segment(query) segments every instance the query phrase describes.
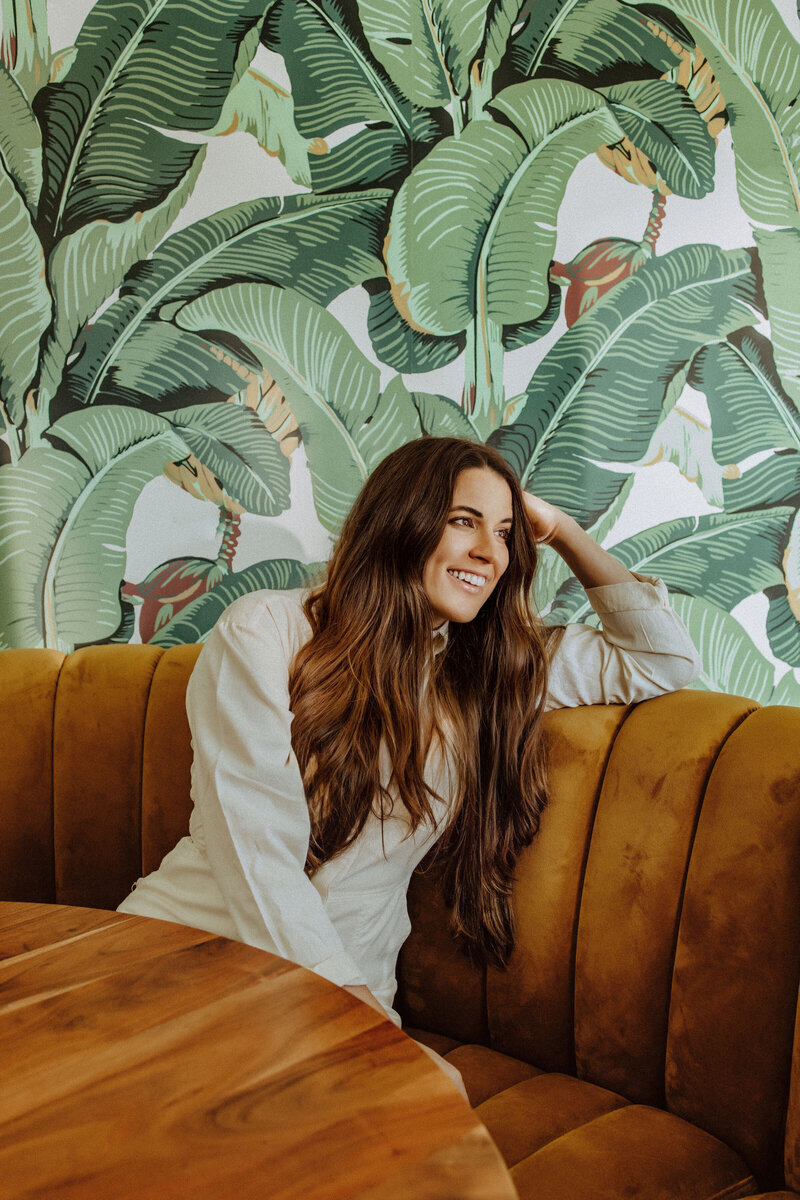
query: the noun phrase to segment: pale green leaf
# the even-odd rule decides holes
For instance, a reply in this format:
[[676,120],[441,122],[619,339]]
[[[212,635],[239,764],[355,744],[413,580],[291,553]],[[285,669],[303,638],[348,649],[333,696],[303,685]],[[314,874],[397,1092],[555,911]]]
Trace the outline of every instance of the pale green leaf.
[[180,326],[190,330],[222,330],[240,339],[277,381],[300,428],[310,468],[318,516],[328,531],[337,532],[369,473],[358,439],[365,423],[374,415],[378,403],[379,370],[368,361],[333,315],[294,291],[265,284],[241,284],[215,290],[185,306],[175,317]]
[[398,192],[389,229],[386,258],[395,304],[411,325],[434,335],[452,335],[465,331],[476,316],[506,325],[534,320],[550,305],[549,267],[555,245],[557,213],[571,173],[580,160],[602,143],[622,136],[602,97],[562,81],[544,80],[515,85],[502,92],[489,106],[513,124],[513,129],[490,120],[471,122],[460,138],[445,138],[419,163]]
[[55,319],[43,351],[40,382],[41,389],[48,397],[54,394],[60,383],[63,370],[78,330],[114,292],[133,264],[149,254],[173,222],[193,190],[203,162],[205,151],[201,151],[174,190],[157,206],[144,212],[139,212],[119,223],[102,220],[93,221],[61,239],[51,254],[48,265],[48,274],[55,303]]
[[0,475],[0,569],[4,584],[0,589],[0,643],[10,646],[47,646],[67,650],[78,644],[100,640],[114,633],[120,625],[119,589],[125,566],[125,539],[133,508],[145,483],[160,473],[167,461],[183,459],[189,451],[166,421],[139,411],[111,406],[70,415],[53,425],[47,435],[74,453],[45,446],[28,451],[17,464],[4,467]]
[[428,393],[415,391],[410,394],[417,410],[423,434],[440,437],[455,437],[473,441],[480,441],[479,437],[470,419],[460,406],[447,397]]
[[0,113],[4,114],[0,128],[0,159],[20,190],[31,213],[35,216],[42,184],[42,159],[40,130],[24,93],[11,72],[0,61]]
[[800,451],[800,414],[784,391],[775,367],[772,348],[768,340],[754,329],[744,328],[729,335],[726,341],[710,344],[699,351],[692,364],[689,380],[692,387],[706,394],[712,421],[714,456],[721,463],[736,463],[756,452],[782,448]]
[[278,444],[254,411],[236,403],[213,403],[185,407],[175,412],[164,414],[172,423],[180,437],[202,464],[212,471],[221,484],[226,497],[250,513],[263,516],[275,516],[289,507],[290,497],[289,463]]
[[316,153],[328,153],[328,148],[323,139],[306,139],[298,133],[294,120],[294,107],[291,95],[283,88],[251,67],[245,73],[232,90],[224,105],[219,119],[210,133],[216,136],[222,136],[237,132],[249,133],[269,155],[279,158],[293,182],[306,187],[312,187],[308,155],[310,150]]
[[702,689],[749,697],[763,704],[770,703],[773,691],[774,667],[759,650],[747,632],[737,620],[715,605],[702,598],[674,593],[671,597],[672,606],[685,625],[703,663],[702,673],[691,686],[698,690]]
[[800,686],[793,670],[789,670],[782,677],[777,684],[770,698],[770,703],[778,705],[785,705],[800,706]]
[[666,79],[636,81],[615,85],[602,90],[619,125],[635,147],[646,155],[655,166],[659,176],[673,193],[692,198],[701,198],[714,187],[714,142],[701,115],[684,89]]
[[800,407],[800,285],[800,229],[790,228],[775,230],[755,230],[755,236],[763,271],[764,289],[775,361],[784,388],[796,406]]
[[391,452],[400,446],[421,436],[422,431],[419,416],[412,397],[399,374],[389,381],[381,396],[376,409],[365,426],[359,440],[359,446],[369,473]]
[[22,424],[25,414],[25,394],[35,375],[38,361],[40,339],[51,319],[51,298],[45,281],[45,261],[41,245],[32,225],[30,215],[21,194],[0,161],[0,244],[4,248],[0,258],[0,399],[11,423],[17,426]]

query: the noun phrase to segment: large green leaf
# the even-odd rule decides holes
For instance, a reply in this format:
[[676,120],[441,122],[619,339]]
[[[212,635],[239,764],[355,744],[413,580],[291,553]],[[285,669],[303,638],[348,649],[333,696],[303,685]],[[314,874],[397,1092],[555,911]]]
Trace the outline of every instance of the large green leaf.
[[285,89],[251,67],[244,73],[227,98],[217,123],[210,132],[215,136],[224,136],[236,132],[250,133],[267,153],[280,159],[293,182],[306,187],[312,186],[308,154],[327,152],[327,145],[321,140],[303,138],[295,127],[293,98]]
[[[199,335],[190,333],[164,321],[152,320],[137,326],[117,354],[111,341],[110,361],[97,402],[131,405],[155,412],[207,402],[227,400],[247,387],[261,370],[258,362],[242,348],[237,348],[235,356],[228,350]],[[81,393],[70,394],[62,389],[51,408],[51,415],[60,416],[83,406]],[[92,350],[102,349],[96,340],[92,342]]]
[[51,315],[51,298],[45,282],[45,262],[41,245],[32,225],[30,214],[19,191],[0,161],[0,245],[4,248],[0,257],[0,398],[10,422],[19,427],[25,416],[24,397],[36,371],[40,339],[49,323]]
[[45,177],[39,214],[54,241],[95,220],[121,221],[163,202],[197,157],[197,146],[169,135],[174,131],[202,132],[215,124],[233,82],[248,65],[258,43],[257,25],[264,14],[263,0],[127,0],[98,0],[87,16],[77,40],[77,56],[67,77],[38,93],[35,108],[44,128]]
[[31,213],[35,216],[41,189],[42,171],[41,133],[22,89],[10,71],[0,61],[0,113],[4,114],[0,128],[0,159],[20,190]]
[[411,397],[418,414],[422,433],[426,435],[441,437],[454,437],[476,441],[480,440],[469,418],[458,405],[447,397],[423,392],[412,392]]
[[474,61],[487,58],[493,66],[500,61],[514,20],[521,5],[521,0],[436,0],[359,0],[359,14],[372,51],[403,94],[420,106],[446,106],[456,97],[466,97],[470,87],[470,72]]
[[751,321],[758,295],[747,251],[725,252],[714,246],[689,245],[646,263],[638,272],[607,293],[566,332],[540,363],[527,389],[527,403],[511,428],[498,430],[490,439],[510,462],[526,485],[572,514],[584,527],[592,524],[623,487],[626,475],[603,464],[637,463],[643,458],[662,413],[665,388],[701,345]]
[[202,464],[212,471],[219,481],[226,496],[250,513],[263,516],[275,516],[288,508],[290,499],[289,461],[255,412],[237,403],[213,403],[185,407],[173,413],[166,413],[180,437]]
[[[301,430],[310,470],[319,520],[329,531],[337,533],[376,459],[369,423],[379,419],[379,369],[369,362],[335,318],[324,309],[291,290],[263,284],[242,284],[216,290],[188,304],[175,317],[180,326],[192,330],[221,330],[233,335],[249,348],[278,383]],[[407,420],[396,413],[392,425],[398,444],[405,439]],[[395,403],[411,409],[411,398],[395,390]],[[381,434],[380,446],[391,449],[392,438]]]
[[692,685],[695,689],[716,691],[749,697],[763,704],[770,703],[773,691],[774,667],[759,650],[746,631],[735,618],[701,597],[673,594],[671,600],[673,607],[686,626],[703,664],[702,674]]
[[765,225],[799,225],[800,216],[800,61],[796,41],[771,0],[660,0],[661,6],[675,14],[686,25],[709,60],[728,106],[737,170],[737,180],[741,205],[752,220]]
[[773,704],[800,706],[800,686],[793,670],[785,673],[777,684],[769,700]]
[[689,376],[690,386],[706,394],[712,421],[714,455],[719,463],[735,463],[759,451],[785,448],[800,451],[800,414],[784,391],[775,366],[772,349],[769,340],[752,328],[744,328],[731,334],[725,341],[711,344],[701,349],[693,361]]
[[724,507],[726,511],[743,511],[754,508],[771,506],[776,504],[800,506],[800,454],[782,451],[774,454],[743,471],[739,476],[723,479]]
[[767,633],[773,653],[794,667],[800,666],[800,512],[796,512],[792,522],[781,562],[783,574],[783,587],[769,593],[770,605],[767,621]]
[[47,431],[55,447],[38,447],[27,452],[17,464],[4,467],[0,475],[0,597],[0,646],[47,646],[65,649],[112,635],[120,625],[119,588],[125,565],[125,538],[133,507],[144,485],[161,471],[167,461],[184,458],[189,451],[167,421],[143,412],[117,407],[70,414]]
[[395,448],[419,437],[423,431],[413,395],[408,391],[399,374],[389,381],[368,424],[363,430],[359,439],[359,446],[369,473]]
[[[131,360],[137,377],[146,366],[148,353],[153,364],[160,361],[157,347],[145,349],[147,324],[164,306],[179,304],[234,281],[273,282],[293,287],[324,305],[342,291],[382,272],[379,256],[389,191],[375,190],[362,193],[319,196],[301,195],[252,201],[227,208],[170,236],[149,259],[132,269],[117,299],[87,333],[80,358],[67,370],[61,399],[64,409],[116,398],[120,375],[125,373]],[[172,367],[164,365],[172,387],[182,386]],[[194,351],[188,344],[183,358],[190,360]],[[153,335],[162,342],[169,334]]]
[[40,376],[40,388],[49,399],[60,385],[63,370],[78,330],[115,291],[132,265],[150,253],[173,222],[193,190],[203,162],[205,151],[201,151],[172,192],[159,204],[143,213],[139,212],[116,224],[103,219],[93,221],[61,239],[56,245],[48,260],[48,276],[54,300],[55,317],[44,346]]
[[615,0],[528,0],[520,15],[526,23],[512,41],[508,57],[510,67],[519,76],[556,75],[583,83],[588,86],[617,83],[624,79],[640,78],[662,73],[674,66],[675,56],[653,26],[653,20]]
[[385,277],[365,285],[370,297],[368,316],[368,332],[375,355],[382,362],[400,372],[414,373],[435,370],[452,362],[464,349],[465,339],[463,334],[441,337],[424,333],[410,326],[401,316],[392,300],[389,283]]
[[800,290],[797,283],[800,278],[800,231],[796,228],[774,230],[756,229],[755,235],[764,274],[764,288],[775,360],[784,387],[796,406],[800,407]]
[[633,144],[648,157],[655,166],[659,176],[673,192],[686,197],[701,198],[714,187],[714,142],[702,117],[684,89],[666,79],[627,82],[601,90],[621,128]]
[[395,201],[387,241],[386,261],[396,305],[413,326],[431,334],[452,335],[466,330],[475,318],[500,324],[517,324],[537,318],[550,303],[549,268],[555,244],[557,212],[570,175],[579,161],[602,143],[622,135],[601,96],[563,81],[544,80],[518,84],[501,92],[489,107],[510,122],[513,128],[487,120],[470,123],[461,137],[442,140],[404,182]]
[[150,644],[168,647],[205,641],[220,616],[233,601],[241,596],[260,589],[281,590],[302,587],[312,584],[321,573],[325,564],[317,563],[306,564],[290,559],[275,559],[261,562],[227,576],[211,590],[182,608],[178,616],[158,630],[150,640]]
[[[726,611],[754,593],[776,586],[782,580],[780,563],[783,547],[795,513],[789,507],[777,507],[772,510],[677,519],[648,529],[614,545],[613,555],[630,570],[662,578],[670,588],[694,596],[698,595]],[[584,620],[591,611],[585,592],[575,579],[570,579],[560,590],[548,619],[555,622]]]
[[333,147],[328,154],[313,158],[310,165],[315,190],[333,190],[355,185],[365,186],[396,180],[407,174],[413,162],[425,153],[425,147],[441,136],[443,121],[413,104],[399,91],[370,50],[352,3],[335,0],[277,0],[265,18],[262,41],[283,56],[291,81],[297,127],[306,139],[323,138]]

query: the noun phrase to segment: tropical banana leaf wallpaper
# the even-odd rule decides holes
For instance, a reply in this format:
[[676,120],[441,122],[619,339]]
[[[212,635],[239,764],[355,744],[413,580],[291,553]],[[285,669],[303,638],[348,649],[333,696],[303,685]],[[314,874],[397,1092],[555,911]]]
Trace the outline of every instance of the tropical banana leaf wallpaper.
[[[800,705],[800,25],[792,0],[96,0],[0,0],[0,619],[0,647],[74,647],[103,642],[179,643],[204,639],[225,605],[252,588],[298,586],[314,576],[364,478],[389,450],[424,433],[451,433],[495,444],[530,488],[565,509],[632,568],[663,577],[705,660],[699,686]],[[548,550],[536,599],[550,621],[592,619],[582,589]]]

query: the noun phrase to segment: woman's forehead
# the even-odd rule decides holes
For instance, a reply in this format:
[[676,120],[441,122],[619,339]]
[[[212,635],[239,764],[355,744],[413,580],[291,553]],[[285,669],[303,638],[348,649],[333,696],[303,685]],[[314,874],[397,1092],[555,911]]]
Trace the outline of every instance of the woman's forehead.
[[457,476],[453,490],[452,507],[465,506],[476,510],[493,520],[499,520],[513,515],[511,490],[505,479],[489,467],[472,467],[464,470]]

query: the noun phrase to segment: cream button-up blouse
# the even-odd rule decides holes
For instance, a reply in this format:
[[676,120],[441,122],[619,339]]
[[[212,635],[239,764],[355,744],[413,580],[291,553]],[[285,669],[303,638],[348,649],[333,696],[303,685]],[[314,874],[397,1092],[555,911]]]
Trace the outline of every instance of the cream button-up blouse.
[[[165,858],[158,869],[140,881],[119,907],[123,911],[184,923],[260,947],[305,966],[341,985],[366,984],[390,1013],[396,988],[395,969],[398,952],[410,930],[405,899],[410,876],[442,830],[448,804],[441,802],[434,826],[421,827],[410,837],[402,803],[385,820],[371,815],[355,843],[308,878],[304,868],[310,833],[309,816],[299,769],[291,746],[288,674],[290,662],[311,631],[300,606],[304,593],[260,591],[241,597],[225,611],[203,650],[188,685],[187,706],[194,751],[190,832]],[[591,589],[586,593],[602,624],[601,631],[585,625],[568,625],[552,661],[547,708],[638,701],[686,685],[700,670],[696,652],[660,581],[641,577],[636,581]],[[446,799],[450,791],[447,762],[440,753],[431,752],[425,775],[433,790]]]

